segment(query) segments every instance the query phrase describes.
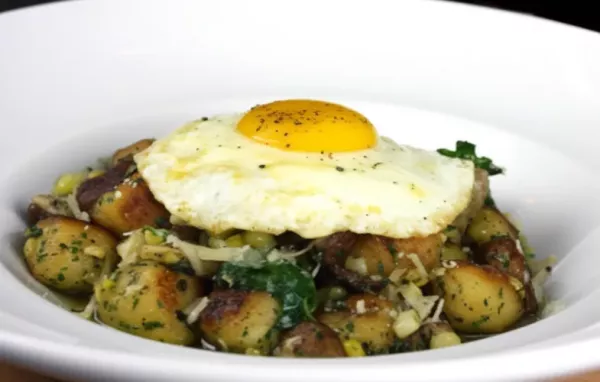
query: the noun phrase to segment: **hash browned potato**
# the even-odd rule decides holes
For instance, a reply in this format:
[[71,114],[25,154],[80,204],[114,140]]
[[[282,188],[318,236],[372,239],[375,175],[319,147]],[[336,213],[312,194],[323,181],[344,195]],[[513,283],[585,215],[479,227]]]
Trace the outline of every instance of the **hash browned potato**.
[[276,344],[279,336],[275,326],[279,317],[281,307],[279,302],[267,292],[257,291],[219,290],[212,292],[209,297],[209,303],[200,315],[198,325],[205,341],[222,350],[238,353],[244,353],[250,350],[259,352],[264,355],[269,354]]
[[169,214],[162,204],[156,201],[146,184],[138,173],[135,173],[122,183],[118,185],[114,191],[107,191],[99,197],[89,211],[91,219],[96,223],[118,234],[122,234],[146,226],[157,226],[162,221],[168,221]]
[[112,159],[112,164],[115,165],[120,161],[124,159],[130,159],[136,154],[144,150],[154,143],[154,139],[143,139],[125,147],[119,149],[113,154]]
[[395,268],[404,269],[408,271],[403,278],[412,281],[416,281],[419,277],[415,263],[410,257],[411,254],[416,254],[418,258],[424,267],[427,274],[440,265],[440,258],[443,245],[443,238],[441,234],[434,234],[421,238],[417,237],[405,239],[389,239],[390,247],[397,259]]
[[525,311],[531,313],[536,313],[538,306],[533,290],[531,273],[528,267],[527,262],[523,253],[519,248],[515,240],[506,236],[501,237],[496,237],[478,247],[477,254],[478,261],[488,264],[520,281],[524,285],[525,299]]
[[332,329],[325,325],[317,322],[305,321],[283,334],[280,342],[274,352],[274,356],[289,357],[309,357],[314,358],[337,357],[345,357],[346,355],[340,339]]
[[392,326],[393,319],[390,313],[393,307],[392,303],[388,301],[369,294],[354,295],[345,301],[350,310],[335,312],[326,312],[319,315],[317,320],[333,329],[342,339],[355,339],[365,346],[373,353],[384,353],[388,351],[394,340],[395,336]]
[[116,249],[117,242],[111,234],[102,228],[76,219],[65,217],[52,217],[42,220],[28,229],[28,237],[24,246],[24,254],[26,262],[33,276],[43,284],[67,293],[78,294],[92,293],[94,283],[100,275],[105,259],[113,257]]
[[202,289],[197,278],[174,271],[154,261],[145,260],[127,265],[115,271],[111,278],[97,283],[95,290],[98,317],[105,324],[131,334],[163,342],[182,345],[188,345],[195,341],[194,334],[178,316],[178,312],[184,309],[202,294]]
[[360,235],[351,250],[349,256],[352,259],[362,259],[365,265],[366,275],[371,276],[376,276],[387,277],[393,270],[395,266],[394,257],[391,255],[386,238],[380,236],[370,235]]
[[468,333],[498,333],[504,331],[518,321],[523,313],[523,300],[510,281],[509,276],[493,267],[485,265],[477,265],[462,261],[456,261],[456,267],[447,269],[441,279],[443,283],[433,283],[442,290],[444,301],[444,312],[447,316],[450,324],[456,330]]
[[469,238],[477,244],[479,245],[489,241],[493,238],[499,236],[508,236],[514,240],[518,239],[518,231],[508,219],[498,210],[492,207],[483,207],[472,220],[467,229],[466,233]]

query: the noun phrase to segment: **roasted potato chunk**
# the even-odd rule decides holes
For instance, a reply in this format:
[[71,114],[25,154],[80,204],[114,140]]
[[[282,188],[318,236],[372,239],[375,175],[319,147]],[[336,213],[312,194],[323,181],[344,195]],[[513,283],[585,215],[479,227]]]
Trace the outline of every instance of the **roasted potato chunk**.
[[168,343],[184,345],[191,344],[194,340],[194,334],[178,316],[178,311],[182,310],[189,305],[203,293],[198,280],[194,277],[173,271],[163,265],[153,261],[146,260],[127,265],[117,270],[110,278],[99,282],[95,288],[95,294],[98,306],[97,313],[100,320],[111,327],[139,336]]
[[379,236],[369,235],[360,235],[352,248],[349,256],[346,260],[346,267],[353,262],[361,261],[364,269],[362,275],[386,277],[392,272],[395,266],[394,258],[391,254],[385,238]]
[[277,322],[281,309],[280,303],[267,292],[255,291],[217,290],[210,294],[208,304],[199,317],[199,327],[204,339],[213,345],[223,350],[238,353],[244,353],[249,350],[256,351],[264,355],[269,354],[278,341],[278,332],[274,327]]
[[529,313],[536,313],[538,306],[537,302],[531,281],[532,277],[525,258],[524,254],[518,246],[516,241],[508,237],[496,237],[491,240],[479,246],[477,250],[477,260],[482,263],[488,264],[520,281],[523,285],[525,297],[525,311]]
[[112,159],[112,164],[115,165],[120,161],[124,159],[132,159],[133,156],[149,147],[154,141],[154,139],[143,139],[125,147],[119,149],[113,154]]
[[[340,282],[353,289],[361,291],[369,291],[376,292],[382,290],[386,284],[385,280],[379,276],[375,278],[367,275],[366,266],[362,260],[360,269],[354,266],[348,267],[352,264],[347,261],[353,258],[349,255],[360,236],[354,233],[346,231],[331,235],[317,243],[317,248],[324,252],[323,257],[323,264],[326,270],[332,274]],[[365,265],[363,270],[361,265]]]
[[92,293],[94,283],[100,275],[105,259],[114,256],[117,241],[110,233],[99,227],[74,219],[66,217],[52,217],[40,221],[28,229],[26,234],[28,238],[24,246],[24,257],[32,275],[43,284],[67,293],[78,294]]
[[317,317],[318,321],[328,326],[332,329],[344,340],[351,339],[357,340],[371,352],[376,353],[384,353],[388,351],[393,342],[395,337],[394,332],[392,327],[393,319],[390,313],[393,307],[392,303],[388,301],[369,294],[353,295],[346,300],[346,304],[349,308],[348,310],[336,312],[327,312],[323,313]]
[[346,355],[340,339],[334,331],[327,326],[317,322],[304,321],[291,330],[284,333],[280,342],[274,353],[275,356],[288,357],[310,357],[314,358],[329,357],[345,357]]
[[511,282],[509,276],[493,267],[484,265],[477,265],[466,262],[457,261],[455,268],[448,268],[441,278],[442,282],[434,283],[437,287],[442,289],[443,297],[445,301],[444,310],[452,327],[457,330],[468,333],[498,333],[504,331],[520,319],[523,313],[523,300]]
[[515,240],[518,238],[518,231],[506,217],[501,212],[494,208],[490,207],[483,207],[473,219],[467,229],[466,233],[468,237],[478,245],[482,244],[491,240],[495,237],[502,236],[507,236]]
[[441,253],[443,246],[443,237],[440,233],[421,238],[417,237],[405,239],[388,239],[389,250],[396,259],[396,269],[407,270],[401,278],[422,285],[428,282],[428,277],[420,272],[417,264],[420,261],[424,268],[425,273],[429,274],[433,269],[439,266]]
[[91,219],[96,223],[118,234],[122,234],[146,226],[156,226],[162,221],[168,221],[168,213],[164,206],[155,200],[148,187],[139,174],[135,173],[129,179],[118,185],[114,191],[109,191],[103,194],[97,200],[89,212]]

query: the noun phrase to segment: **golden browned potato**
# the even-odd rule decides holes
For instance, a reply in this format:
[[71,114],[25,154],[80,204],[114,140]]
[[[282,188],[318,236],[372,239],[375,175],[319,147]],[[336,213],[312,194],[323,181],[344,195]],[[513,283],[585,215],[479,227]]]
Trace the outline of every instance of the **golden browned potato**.
[[131,334],[163,342],[184,345],[194,342],[194,334],[178,316],[178,312],[190,305],[203,292],[197,278],[173,271],[163,265],[153,261],[144,260],[124,266],[116,271],[110,278],[97,283],[95,289],[98,317],[105,324]]
[[154,139],[142,139],[128,146],[121,148],[114,153],[112,157],[112,164],[115,165],[122,159],[131,158],[136,154],[144,150],[150,146],[154,141]]
[[394,256],[397,258],[396,265],[396,269],[404,269],[408,271],[401,277],[407,280],[417,282],[420,286],[428,281],[425,275],[421,275],[418,271],[417,265],[412,257],[416,255],[425,269],[427,274],[440,265],[440,257],[443,244],[443,237],[440,233],[421,238],[416,237],[405,239],[396,239],[390,240],[390,249],[394,252]]
[[155,200],[148,187],[139,174],[140,173],[136,173],[115,188],[116,190],[103,193],[96,201],[89,211],[91,219],[96,223],[118,234],[122,234],[146,226],[157,226],[162,221],[168,221],[169,214],[162,204]]
[[[489,192],[489,177],[487,171],[482,169],[476,168],[475,171],[475,178],[470,201],[465,209],[454,221],[451,226],[455,227],[458,233],[462,234],[471,220],[480,210],[484,206],[485,200]],[[450,240],[456,244],[460,244],[460,240],[456,240],[456,236],[453,236]]]
[[267,292],[255,291],[218,290],[211,293],[209,297],[209,303],[201,313],[199,319],[199,327],[205,340],[220,349],[226,351],[238,353],[244,353],[248,351],[253,351],[265,355],[269,354],[276,344],[279,336],[275,328],[281,309],[280,303]]
[[278,346],[274,352],[274,356],[289,357],[310,357],[314,358],[327,357],[345,357],[346,354],[339,338],[335,332],[327,326],[317,322],[306,321],[299,324],[291,330],[284,333]]
[[392,327],[393,319],[390,313],[393,307],[392,303],[388,301],[369,294],[353,295],[346,300],[346,304],[350,310],[335,312],[327,312],[323,313],[317,317],[318,321],[328,326],[332,329],[344,340],[351,339],[355,339],[368,348],[370,352],[377,353],[383,353],[388,351],[393,342],[395,337],[394,332]]
[[455,268],[447,268],[442,278],[442,283],[434,283],[442,290],[444,301],[444,311],[452,327],[457,330],[468,333],[498,333],[510,328],[523,314],[523,301],[507,275],[493,267],[485,265],[480,266],[466,262],[457,261]]
[[346,262],[346,268],[350,264],[360,264],[360,266],[354,266],[354,270],[363,275],[387,277],[391,273],[395,266],[394,258],[391,253],[385,238],[380,236],[370,235],[360,235],[352,248]]
[[466,233],[471,240],[478,244],[482,244],[489,241],[496,236],[508,236],[513,239],[518,239],[518,231],[502,213],[496,209],[491,207],[483,207],[473,219],[467,229]]
[[525,311],[529,313],[533,313],[537,312],[538,305],[533,290],[531,273],[524,255],[514,239],[506,237],[495,237],[489,241],[479,246],[476,253],[478,261],[484,263],[488,264],[516,279],[523,285],[525,297]]
[[65,292],[75,294],[92,292],[94,282],[99,278],[105,258],[113,258],[117,243],[114,237],[108,232],[100,227],[92,225],[82,221],[66,217],[51,217],[38,222],[27,230],[27,239],[24,246],[24,254],[26,262],[33,276],[43,284]]

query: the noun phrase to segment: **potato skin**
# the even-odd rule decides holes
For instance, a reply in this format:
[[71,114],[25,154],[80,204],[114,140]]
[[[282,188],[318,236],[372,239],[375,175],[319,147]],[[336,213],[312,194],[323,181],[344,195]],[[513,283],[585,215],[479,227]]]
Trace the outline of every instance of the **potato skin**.
[[325,325],[317,322],[304,321],[292,329],[283,334],[280,343],[274,352],[274,356],[287,357],[306,357],[315,358],[338,357],[345,357],[346,353],[338,336],[332,329]]
[[217,290],[210,293],[209,302],[205,309],[201,312],[198,323],[199,328],[205,340],[215,346],[223,350],[236,353],[243,353],[248,349],[258,350],[263,355],[269,354],[278,341],[278,331],[274,327],[279,317],[281,309],[280,303],[267,292],[257,291]]
[[441,279],[443,283],[435,283],[439,289],[441,284],[444,301],[444,312],[447,316],[449,322],[454,329],[468,333],[496,333],[503,332],[520,319],[523,313],[523,301],[511,283],[507,275],[493,267],[485,265],[477,265],[462,261],[456,261],[456,267],[447,269]]
[[146,260],[133,263],[117,270],[111,278],[115,283],[99,282],[95,288],[95,294],[98,306],[97,311],[98,318],[104,323],[117,329],[139,336],[163,342],[182,345],[191,344],[195,339],[192,331],[178,317],[177,312],[188,306],[203,293],[198,279],[169,269],[163,265],[153,261]]
[[403,239],[394,239],[390,240],[390,245],[398,254],[397,267],[404,269],[416,269],[413,261],[409,259],[407,255],[414,253],[418,256],[423,265],[428,272],[439,266],[441,251],[443,244],[442,235],[438,234],[433,234],[422,238],[418,237]]
[[531,282],[531,273],[529,269],[524,255],[519,249],[515,240],[509,237],[496,237],[491,240],[479,246],[476,253],[478,262],[489,264],[495,268],[519,280],[525,286],[525,310],[528,314],[537,312],[538,306]]
[[124,159],[132,159],[133,156],[149,147],[154,141],[154,139],[143,139],[125,147],[119,149],[113,154],[112,158],[112,162],[113,166],[117,164],[120,161]]
[[162,204],[155,200],[148,187],[139,174],[135,172],[130,178],[116,187],[116,191],[110,191],[105,193],[99,197],[89,212],[92,220],[96,223],[103,226],[117,234],[121,234],[141,228],[146,225],[151,226],[155,226],[162,221],[168,221],[169,214]]
[[88,294],[92,292],[94,283],[100,275],[104,260],[85,253],[86,250],[92,247],[105,253],[105,258],[114,256],[116,249],[117,241],[111,234],[102,228],[76,219],[65,217],[51,217],[39,221],[30,232],[35,230],[37,235],[27,238],[24,247],[24,257],[31,273],[38,281],[45,285],[67,293],[76,294]]
[[[394,341],[395,335],[392,328],[393,320],[390,313],[393,307],[391,302],[369,294],[354,295],[345,301],[350,310],[335,312],[326,312],[319,315],[317,320],[333,329],[343,340],[354,339],[364,344],[371,353],[383,353],[387,352]],[[365,313],[359,313],[357,309],[357,303],[363,299],[365,308]]]
[[514,240],[518,239],[518,231],[506,217],[501,212],[494,208],[486,206],[479,210],[479,211],[474,217],[467,229],[466,233],[469,239],[479,245],[489,241],[496,236],[508,236]]
[[368,275],[387,277],[392,272],[395,267],[394,257],[391,254],[385,238],[373,235],[360,235],[351,250],[349,256],[356,258],[360,258],[364,259],[367,269]]

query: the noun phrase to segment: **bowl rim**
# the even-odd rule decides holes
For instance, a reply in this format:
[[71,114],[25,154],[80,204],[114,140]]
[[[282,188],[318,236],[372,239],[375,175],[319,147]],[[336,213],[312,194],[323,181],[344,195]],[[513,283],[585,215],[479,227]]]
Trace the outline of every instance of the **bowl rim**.
[[[159,375],[166,369],[179,371],[181,377],[209,377],[215,380],[224,380],[230,376],[239,377],[262,374],[261,380],[280,380],[271,369],[299,376],[311,372],[305,366],[309,362],[321,373],[328,373],[334,378],[336,370],[343,365],[348,376],[357,381],[367,376],[374,380],[398,380],[392,376],[400,367],[394,364],[388,365],[378,364],[377,369],[369,368],[368,373],[363,369],[366,363],[347,360],[332,361],[337,365],[332,367],[314,360],[278,360],[270,363],[271,358],[262,359],[243,356],[243,362],[236,362],[236,367],[230,367],[227,375],[222,371],[238,356],[228,355],[217,360],[215,356],[205,360],[201,356],[194,360],[178,359],[162,354],[155,356],[132,354],[124,351],[93,348],[83,344],[65,344],[15,333],[0,328],[0,351],[2,357],[11,358],[17,362],[25,363],[25,355],[33,349],[47,369],[51,364],[68,363],[83,365],[100,374],[107,373],[118,375],[132,369],[143,370],[146,376]],[[423,362],[417,361],[405,363],[401,367],[407,379],[428,381],[445,380],[442,376],[452,375],[463,380],[478,380],[490,370],[502,368],[502,380],[510,380],[555,375],[569,371],[597,366],[600,357],[594,355],[600,341],[599,337],[571,342],[567,341],[544,348],[518,349],[466,358]],[[531,22],[553,25],[557,28],[574,30],[578,33],[600,36],[597,32],[553,20],[543,19],[536,16],[505,10],[485,8],[477,5],[458,3],[444,3],[422,0],[406,0],[415,3],[436,3],[443,7],[462,8],[475,13],[504,13],[519,18],[528,18]],[[0,24],[6,19],[30,12],[42,12],[44,8],[70,7],[74,6],[91,7],[101,1],[86,0],[85,2],[61,2],[10,11],[0,15]],[[437,375],[423,375],[424,366],[435,366]],[[529,368],[507,368],[502,366],[528,363]],[[114,3],[118,0],[102,0]],[[152,359],[162,361],[151,363]],[[577,353],[577,358],[570,356]]]

